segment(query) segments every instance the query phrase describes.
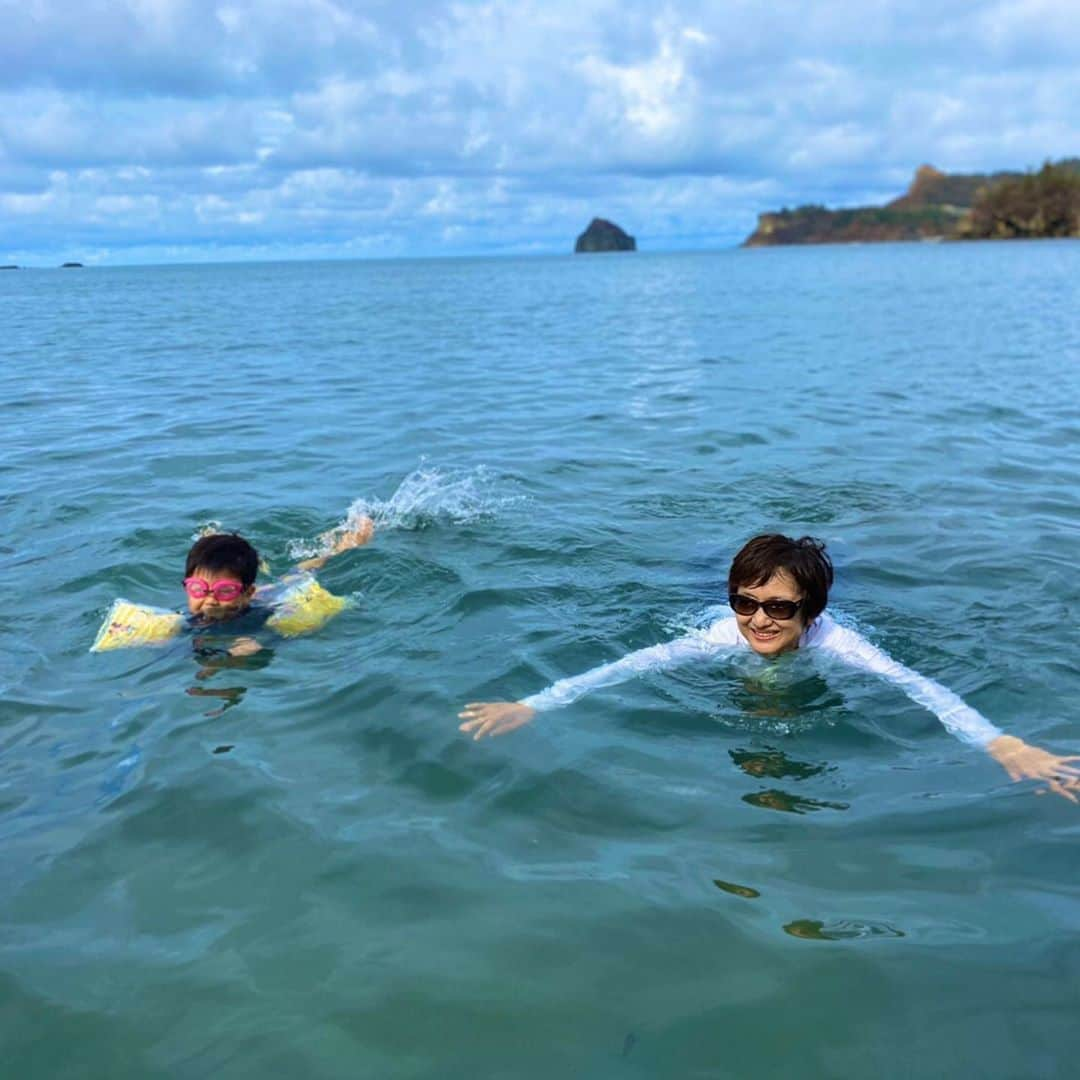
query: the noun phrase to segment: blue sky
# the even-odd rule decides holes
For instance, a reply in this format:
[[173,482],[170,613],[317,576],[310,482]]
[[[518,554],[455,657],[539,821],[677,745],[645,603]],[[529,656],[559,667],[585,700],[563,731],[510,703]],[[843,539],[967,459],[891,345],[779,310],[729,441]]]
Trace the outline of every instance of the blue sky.
[[1080,153],[1080,5],[1076,0],[938,0],[838,0],[831,2],[504,0],[0,0],[0,262],[50,266],[63,259],[116,263],[312,257],[367,257],[564,252],[593,215],[609,217],[637,236],[642,249],[716,248],[740,242],[762,211],[807,202],[846,205],[882,201],[900,193],[923,161],[954,172],[1022,168]]

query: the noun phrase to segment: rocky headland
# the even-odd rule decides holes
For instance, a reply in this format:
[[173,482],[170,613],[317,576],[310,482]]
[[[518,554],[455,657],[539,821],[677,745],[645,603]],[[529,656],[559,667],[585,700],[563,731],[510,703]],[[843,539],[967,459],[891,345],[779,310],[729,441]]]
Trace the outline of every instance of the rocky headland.
[[584,232],[577,237],[574,253],[587,253],[636,251],[636,242],[634,237],[629,235],[617,225],[604,219],[594,218]]
[[813,205],[761,214],[755,231],[743,244],[749,247],[808,244],[961,239],[1060,237],[1080,237],[1080,159],[1069,159],[1053,164],[1048,162],[1036,173],[1001,172],[992,174],[947,174],[925,164],[918,169],[906,193],[884,205],[836,209]]

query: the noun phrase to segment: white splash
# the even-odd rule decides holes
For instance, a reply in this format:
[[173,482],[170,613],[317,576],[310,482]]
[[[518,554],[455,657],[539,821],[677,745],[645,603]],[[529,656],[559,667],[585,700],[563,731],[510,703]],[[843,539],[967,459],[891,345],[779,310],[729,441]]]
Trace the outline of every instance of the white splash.
[[525,501],[525,496],[500,493],[497,488],[498,478],[493,471],[483,466],[462,470],[444,469],[424,464],[406,476],[389,499],[359,497],[350,505],[343,519],[331,529],[312,540],[296,539],[289,543],[289,556],[295,560],[328,554],[336,537],[343,532],[354,530],[368,517],[374,522],[376,535],[391,529],[414,531],[441,524],[462,525],[490,519],[507,507]]
[[208,536],[222,534],[228,531],[223,526],[218,520],[211,520],[197,527],[190,538],[193,543]]

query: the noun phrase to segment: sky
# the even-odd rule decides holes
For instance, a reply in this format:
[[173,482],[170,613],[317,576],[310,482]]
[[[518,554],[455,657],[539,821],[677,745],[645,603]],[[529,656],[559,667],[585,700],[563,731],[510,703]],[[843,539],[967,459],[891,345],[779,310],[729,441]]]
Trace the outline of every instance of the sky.
[[53,265],[62,260],[115,264],[252,260],[566,253],[593,216],[610,218],[636,237],[640,250],[708,250],[736,245],[751,232],[760,212],[808,203],[836,206],[880,203],[901,194],[922,162],[953,172],[1023,169],[1080,152],[1080,0],[835,0],[828,2],[725,0],[487,0],[0,0],[0,264]]

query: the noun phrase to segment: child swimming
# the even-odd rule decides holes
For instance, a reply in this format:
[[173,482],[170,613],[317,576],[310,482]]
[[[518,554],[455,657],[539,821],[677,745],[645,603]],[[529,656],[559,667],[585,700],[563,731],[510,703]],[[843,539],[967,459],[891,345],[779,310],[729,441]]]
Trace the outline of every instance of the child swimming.
[[[230,623],[244,633],[225,651],[232,656],[248,656],[260,651],[261,646],[250,634],[272,620],[275,609],[268,592],[278,586],[256,588],[255,581],[260,563],[259,555],[249,541],[236,534],[213,533],[202,537],[191,547],[187,555],[183,582],[192,629],[201,630]],[[297,563],[296,571],[310,573],[320,569],[334,556],[367,543],[373,537],[374,525],[370,518],[364,517],[355,525],[324,534],[322,538],[327,548],[325,554]]]
[[800,648],[820,650],[856,668],[888,679],[911,699],[934,713],[951,735],[987,751],[1005,769],[1011,780],[1032,779],[1046,781],[1047,789],[1076,803],[1080,785],[1079,755],[1061,757],[1006,734],[945,687],[904,666],[852,630],[838,624],[824,612],[834,572],[823,543],[808,536],[796,540],[776,533],[754,536],[735,556],[728,575],[729,604],[734,615],[714,622],[705,630],[635,652],[575,677],[563,679],[539,693],[515,702],[471,702],[459,713],[460,729],[477,739],[505,734],[530,722],[539,713],[568,705],[590,690],[622,682],[641,673],[661,670],[692,660],[708,659],[746,647],[768,660]]

